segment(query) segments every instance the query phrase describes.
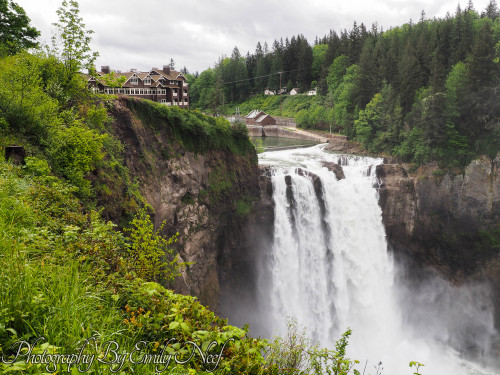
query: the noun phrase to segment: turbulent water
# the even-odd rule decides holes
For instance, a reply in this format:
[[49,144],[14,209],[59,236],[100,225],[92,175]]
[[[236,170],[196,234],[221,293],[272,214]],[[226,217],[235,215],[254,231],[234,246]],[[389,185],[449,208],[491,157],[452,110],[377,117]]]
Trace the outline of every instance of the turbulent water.
[[[451,333],[447,329],[446,317],[428,300],[422,299],[421,303],[430,305],[413,307],[402,306],[393,259],[388,251],[377,193],[378,182],[374,172],[381,159],[330,154],[323,151],[321,145],[305,149],[261,153],[260,164],[272,166],[273,197],[275,204],[274,241],[262,276],[270,285],[262,296],[262,304],[267,305],[268,319],[272,332],[283,335],[286,330],[286,316],[292,316],[307,329],[314,341],[332,349],[334,343],[348,327],[353,331],[349,346],[349,356],[362,362],[358,368],[362,373],[366,364],[366,374],[375,373],[374,366],[381,361],[384,375],[405,375],[413,372],[408,365],[411,360],[426,364],[420,372],[426,375],[495,374],[477,368],[471,363],[461,359],[458,353],[449,345]],[[472,319],[481,319],[480,328],[488,334],[494,332],[491,311],[483,309],[473,314]],[[324,161],[342,164],[346,179],[337,180],[335,174],[322,165]],[[412,314],[413,309],[427,312],[417,329],[418,313]],[[460,312],[455,311],[454,324],[461,324]],[[472,317],[468,316],[463,318],[465,323]]]

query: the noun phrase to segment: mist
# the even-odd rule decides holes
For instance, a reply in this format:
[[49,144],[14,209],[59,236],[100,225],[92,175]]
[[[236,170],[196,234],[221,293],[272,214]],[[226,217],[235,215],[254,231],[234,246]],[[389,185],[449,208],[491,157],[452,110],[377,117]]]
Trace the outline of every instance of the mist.
[[250,323],[250,334],[266,338],[286,334],[287,317],[292,316],[305,328],[313,342],[331,350],[346,328],[352,329],[348,350],[349,358],[359,360],[362,366],[357,369],[361,371],[366,363],[366,375],[376,373],[375,365],[382,361],[382,375],[410,375],[409,361],[423,362],[422,374],[456,375],[497,374],[496,369],[500,368],[498,333],[495,327],[492,291],[488,284],[479,280],[472,283],[456,285],[443,279],[438,273],[396,255],[405,249],[388,250],[378,199],[376,177],[370,173],[381,160],[368,158],[341,156],[346,179],[339,180],[324,166],[324,162],[339,163],[339,156],[323,152],[320,145],[307,149],[280,151],[261,155],[260,163],[271,167],[273,219],[252,232],[253,244],[251,263],[243,267],[251,277],[244,281],[239,271],[233,275],[237,281],[223,293],[223,312],[232,324]]

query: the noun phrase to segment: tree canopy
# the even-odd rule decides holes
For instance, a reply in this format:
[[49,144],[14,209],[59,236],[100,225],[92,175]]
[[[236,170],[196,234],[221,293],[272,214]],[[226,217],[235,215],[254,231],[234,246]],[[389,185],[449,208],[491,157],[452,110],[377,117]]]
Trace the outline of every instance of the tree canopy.
[[37,39],[41,33],[38,30],[30,25],[30,19],[26,14],[23,8],[10,0],[0,0],[0,54],[4,54],[13,55],[22,50],[38,46]]

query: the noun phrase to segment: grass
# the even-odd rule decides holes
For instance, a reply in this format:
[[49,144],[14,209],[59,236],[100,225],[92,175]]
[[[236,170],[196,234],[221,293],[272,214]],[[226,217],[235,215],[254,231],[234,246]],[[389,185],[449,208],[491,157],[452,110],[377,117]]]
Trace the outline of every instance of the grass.
[[298,111],[310,108],[311,105],[319,100],[316,96],[298,95],[293,96],[289,95],[282,95],[281,100],[281,111],[280,108],[280,99],[279,95],[271,96],[267,96],[262,94],[258,94],[240,103],[232,103],[228,104],[227,109],[229,113],[234,113],[236,108],[239,107],[241,113],[245,115],[255,109],[261,110],[273,116],[286,117],[294,118]]
[[[152,353],[162,350],[186,358],[187,351],[178,344],[167,348],[166,339],[176,338],[182,342],[193,341],[206,348],[214,340],[213,352],[221,350],[226,340],[233,339],[235,344],[226,347],[225,355],[216,373],[244,373],[248,367],[262,368],[261,351],[265,342],[248,338],[245,330],[231,326],[198,303],[194,297],[178,295],[153,282],[136,277],[128,255],[128,240],[110,223],[104,222],[96,211],[85,212],[81,201],[74,194],[75,189],[66,182],[54,176],[45,168],[45,174],[33,173],[33,169],[14,166],[0,159],[0,257],[2,266],[0,272],[0,352],[8,362],[14,360],[16,342],[23,340],[34,345],[38,338],[45,337],[33,353],[41,353],[46,349],[53,354],[74,353],[89,338],[94,338],[86,354],[102,355],[108,341],[115,340],[123,352],[131,352],[138,341],[148,341],[147,350]],[[12,365],[0,362],[0,372],[24,373],[46,373],[44,366],[17,360]],[[170,369],[177,367],[180,373],[204,373],[210,368],[197,356],[182,365],[171,363]],[[150,364],[138,365],[126,362],[120,373],[154,373],[154,366]],[[111,366],[95,362],[87,373],[109,373]],[[36,164],[45,164],[39,160]]]

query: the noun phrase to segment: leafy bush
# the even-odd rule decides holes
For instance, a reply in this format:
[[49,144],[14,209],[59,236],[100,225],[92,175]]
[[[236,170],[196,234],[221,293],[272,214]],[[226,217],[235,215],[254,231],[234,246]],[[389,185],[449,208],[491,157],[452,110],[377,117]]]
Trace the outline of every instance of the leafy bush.
[[179,275],[183,267],[188,264],[184,262],[179,262],[178,256],[174,256],[174,250],[169,246],[177,241],[178,233],[174,236],[168,239],[161,236],[165,223],[165,220],[156,231],[149,215],[142,208],[131,222],[131,228],[125,230],[130,233],[130,260],[132,268],[139,277],[146,280],[157,281],[164,280],[167,282],[173,281]]
[[102,152],[103,140],[104,136],[99,135],[92,130],[87,128],[77,121],[67,127],[54,128],[50,137],[47,153],[52,162],[55,172],[65,177],[79,189],[79,193],[82,197],[86,197],[90,196],[90,182],[86,177],[96,166],[103,156]]
[[269,345],[266,358],[269,374],[284,375],[302,374],[317,375],[327,374],[346,375],[352,371],[354,375],[358,375],[361,373],[353,367],[360,362],[346,358],[346,350],[351,330],[347,330],[336,343],[334,351],[311,344],[311,340],[307,336],[304,328],[299,326],[294,318],[289,318],[287,334],[284,338],[276,337]]

